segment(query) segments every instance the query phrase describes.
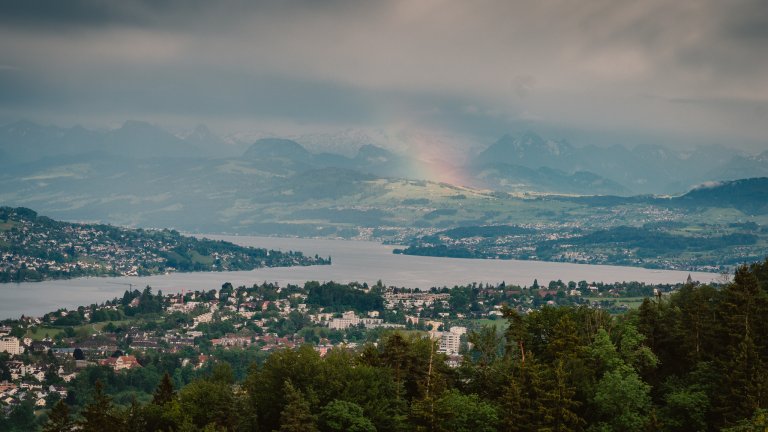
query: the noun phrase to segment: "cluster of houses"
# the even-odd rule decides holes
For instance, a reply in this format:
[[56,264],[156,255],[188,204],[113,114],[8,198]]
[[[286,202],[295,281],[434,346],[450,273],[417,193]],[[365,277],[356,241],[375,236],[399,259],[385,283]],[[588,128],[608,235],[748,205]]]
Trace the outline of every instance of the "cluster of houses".
[[[280,326],[297,318],[328,330],[314,347],[322,356],[335,346],[355,347],[354,343],[345,339],[353,333],[342,333],[350,330],[386,328],[418,328],[438,343],[436,352],[447,354],[449,366],[458,366],[462,360],[460,354],[467,345],[468,320],[475,318],[503,319],[502,307],[509,305],[524,313],[536,307],[535,303],[545,304],[576,299],[587,303],[589,298],[618,296],[623,292],[620,286],[595,286],[580,282],[578,288],[568,285],[531,290],[509,286],[470,286],[472,298],[461,313],[451,307],[455,303],[454,292],[443,288],[426,291],[386,288],[381,292],[384,308],[363,313],[348,310],[342,313],[330,313],[322,308],[307,305],[307,293],[297,287],[279,287],[275,284],[257,286],[166,295],[161,301],[166,322],[177,322],[171,328],[154,325],[134,326],[111,332],[100,331],[88,336],[70,337],[57,336],[57,343],[48,338],[41,340],[13,337],[11,327],[0,327],[0,351],[10,356],[5,365],[10,372],[6,382],[0,382],[0,405],[12,405],[29,396],[42,406],[52,393],[66,396],[66,390],[55,383],[71,381],[83,367],[102,365],[119,372],[142,367],[140,361],[143,353],[150,351],[169,353],[186,352],[181,364],[199,367],[212,359],[208,349],[236,349],[245,348],[269,351],[295,347],[306,342],[297,332]],[[44,324],[39,318],[23,317],[18,324],[27,330]],[[121,307],[115,302],[101,305],[96,308],[116,309]],[[42,361],[46,356],[39,354],[53,355],[58,360],[52,364]],[[87,320],[97,309],[80,312]],[[56,376],[53,388],[47,378]],[[135,307],[140,301],[134,298],[130,303]],[[220,337],[210,337],[215,332]]]
[[[46,385],[39,383],[35,383],[23,382],[18,384],[12,382],[4,381],[0,383],[0,404],[5,410],[9,409],[25,400],[33,400],[36,408],[50,407],[50,401],[67,397],[68,392],[64,386]],[[55,396],[54,400],[50,397]]]
[[367,317],[358,317],[354,311],[345,311],[340,318],[331,313],[320,313],[310,315],[310,319],[313,323],[325,326],[333,330],[344,330],[352,327],[375,328],[404,328],[405,326],[401,324],[384,323],[383,319],[379,318],[379,311],[369,311]]
[[277,349],[289,348],[293,348],[305,342],[302,338],[292,335],[283,337],[279,337],[275,334],[257,335],[248,335],[229,333],[221,338],[211,339],[212,346],[222,347],[239,347],[243,348],[251,346],[259,346],[262,351],[273,351]]
[[6,380],[0,381],[0,405],[5,409],[9,409],[25,400],[32,400],[37,408],[49,406],[51,400],[56,400],[67,397],[66,386],[47,383],[49,374],[54,374],[57,378],[57,382],[69,382],[75,377],[77,373],[67,372],[63,366],[55,367],[53,363],[29,362],[21,360],[21,355],[27,352],[39,352],[48,348],[53,344],[49,341],[33,341],[28,338],[20,339],[8,334],[9,329],[4,327],[0,329],[0,353],[5,353],[11,356],[10,360],[4,362],[4,368],[7,372]]
[[449,307],[448,302],[450,294],[446,293],[427,291],[403,292],[396,292],[392,290],[383,294],[386,309],[404,308],[408,309],[429,307],[439,303],[446,308]]
[[[23,219],[18,222],[18,229],[0,231],[0,239],[27,249],[37,249],[58,251],[65,257],[77,256],[78,260],[55,260],[11,252],[4,252],[0,261],[0,272],[13,272],[23,269],[31,271],[39,271],[80,274],[91,269],[97,270],[105,267],[125,276],[138,275],[141,267],[163,264],[165,259],[153,252],[145,245],[129,246],[104,234],[101,230],[85,225],[67,225],[49,229],[30,220]],[[172,246],[158,241],[157,248],[168,248]]]

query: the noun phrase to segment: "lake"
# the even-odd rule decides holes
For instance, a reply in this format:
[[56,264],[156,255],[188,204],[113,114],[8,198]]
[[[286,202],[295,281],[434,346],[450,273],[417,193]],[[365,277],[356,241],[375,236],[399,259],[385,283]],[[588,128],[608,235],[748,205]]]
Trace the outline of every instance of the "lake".
[[[151,286],[155,292],[174,293],[183,290],[211,290],[229,282],[236,286],[265,282],[302,284],[309,280],[347,282],[357,281],[372,284],[381,279],[386,285],[427,289],[434,286],[453,286],[474,282],[495,284],[501,282],[530,286],[535,278],[542,284],[547,284],[550,280],[604,282],[639,281],[649,283],[673,283],[684,282],[689,272],[644,269],[631,267],[508,260],[479,260],[396,255],[391,252],[396,247],[373,242],[338,240],[207,235],[208,238],[226,240],[241,245],[283,250],[298,250],[310,255],[332,256],[332,266],[266,268],[250,271],[181,273],[144,277],[97,277],[0,285],[0,319],[15,318],[24,315],[38,316],[62,307],[69,308],[100,302],[119,296],[127,289]],[[723,276],[713,273],[690,272],[692,279],[705,283],[721,280]]]

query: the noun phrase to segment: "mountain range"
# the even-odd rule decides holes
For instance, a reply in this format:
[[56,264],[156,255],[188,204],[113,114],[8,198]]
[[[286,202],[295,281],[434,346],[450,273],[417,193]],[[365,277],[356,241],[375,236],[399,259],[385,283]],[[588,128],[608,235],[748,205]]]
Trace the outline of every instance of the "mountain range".
[[[768,175],[768,151],[758,155],[749,155],[719,146],[703,146],[691,151],[677,151],[655,144],[642,145],[629,149],[620,145],[605,147],[592,146],[576,147],[563,140],[547,140],[532,132],[528,132],[518,137],[505,135],[478,155],[472,162],[477,169],[486,169],[490,167],[507,166],[505,172],[497,169],[496,184],[505,179],[514,182],[516,173],[525,172],[524,168],[533,169],[549,168],[567,173],[588,173],[603,179],[606,183],[597,183],[607,189],[609,194],[677,194],[682,193],[694,186],[708,181],[719,181]],[[590,194],[602,194],[601,190],[593,190]],[[564,189],[556,192],[569,192]]]
[[[261,138],[247,146],[229,142],[201,126],[186,134],[176,135],[148,123],[130,121],[118,129],[99,131],[80,127],[62,128],[19,122],[0,127],[0,204],[35,208],[59,219],[106,222],[127,226],[173,227],[189,231],[351,237],[366,229],[382,233],[381,227],[431,229],[484,224],[566,220],[580,208],[603,208],[607,205],[627,206],[635,213],[640,205],[668,206],[663,197],[639,196],[635,194],[685,192],[702,183],[768,175],[768,155],[746,155],[715,146],[685,153],[658,146],[627,148],[574,147],[566,141],[550,141],[530,132],[517,137],[506,135],[462,164],[452,165],[436,159],[425,160],[365,142],[343,154],[305,146],[296,141],[283,138]],[[765,197],[754,195],[752,207],[730,203],[728,193],[714,200],[749,214],[763,214]],[[738,185],[737,190],[756,190],[753,183]]]
[[[403,144],[394,144],[400,151],[385,148],[377,143],[392,141],[380,135],[367,135],[362,132],[342,131],[337,138],[338,145],[334,146],[334,134],[300,135],[301,142],[282,138],[262,138],[245,145],[241,138],[219,137],[202,124],[188,133],[176,135],[147,122],[127,121],[118,129],[98,131],[78,127],[65,128],[38,125],[28,121],[21,121],[0,127],[0,155],[4,165],[17,165],[49,159],[77,156],[85,160],[102,156],[138,159],[167,158],[203,158],[242,157],[265,166],[279,159],[279,166],[288,164],[300,169],[334,167],[355,170],[383,177],[441,181],[452,176],[440,176],[454,171],[470,173],[463,177],[464,186],[510,192],[566,193],[587,195],[680,194],[701,183],[768,175],[768,151],[755,156],[720,146],[704,146],[688,151],[675,150],[656,144],[641,145],[630,149],[620,145],[607,147],[591,146],[575,147],[565,140],[546,139],[530,131],[517,136],[505,135],[467,161],[448,163],[444,161],[414,158]],[[436,146],[451,139],[442,137]]]

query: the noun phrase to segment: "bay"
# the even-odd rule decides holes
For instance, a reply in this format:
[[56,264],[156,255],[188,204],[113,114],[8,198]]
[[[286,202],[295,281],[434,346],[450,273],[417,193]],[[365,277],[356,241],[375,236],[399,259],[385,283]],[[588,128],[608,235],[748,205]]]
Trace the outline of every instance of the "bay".
[[175,293],[183,291],[219,289],[226,281],[236,286],[267,282],[303,284],[307,280],[346,282],[365,282],[372,284],[381,279],[386,285],[426,289],[435,286],[452,286],[475,282],[496,284],[502,282],[520,285],[531,285],[534,279],[545,285],[551,280],[601,282],[639,281],[651,284],[684,282],[690,273],[693,280],[705,283],[722,280],[722,276],[714,273],[656,270],[630,267],[508,260],[480,260],[396,255],[391,252],[396,247],[373,242],[340,240],[236,236],[205,235],[209,238],[225,240],[238,244],[286,251],[297,250],[309,255],[332,256],[332,266],[266,268],[249,271],[180,273],[143,277],[99,277],[7,284],[0,285],[0,319],[17,318],[22,315],[37,316],[61,308],[71,308],[105,301],[121,295],[127,289],[141,289],[150,285],[154,292]]

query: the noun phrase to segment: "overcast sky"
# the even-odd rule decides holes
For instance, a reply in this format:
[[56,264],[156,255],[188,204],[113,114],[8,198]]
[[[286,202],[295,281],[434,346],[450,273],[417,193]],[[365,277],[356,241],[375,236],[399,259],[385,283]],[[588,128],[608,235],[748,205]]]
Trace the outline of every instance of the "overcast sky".
[[312,1],[78,1],[6,0],[0,3],[0,119],[3,123],[23,118],[62,125],[111,126],[129,119],[142,119],[175,128],[205,123],[221,134],[241,130],[331,130],[335,128],[420,128],[486,137],[532,129],[554,138],[566,137],[578,142],[662,140],[665,144],[720,143],[753,151],[768,150],[768,0],[554,0],[532,1],[494,0]]

